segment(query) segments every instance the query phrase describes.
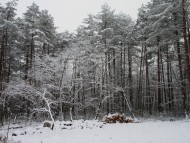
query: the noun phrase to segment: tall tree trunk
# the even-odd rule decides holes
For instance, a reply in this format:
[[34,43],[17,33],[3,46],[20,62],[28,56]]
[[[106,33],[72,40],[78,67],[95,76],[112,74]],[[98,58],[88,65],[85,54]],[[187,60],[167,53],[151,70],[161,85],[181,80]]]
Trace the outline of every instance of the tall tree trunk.
[[[113,86],[116,86],[116,58],[115,49],[113,49]],[[112,107],[112,111],[115,105],[115,97],[116,93],[113,93],[114,95],[112,102],[113,106]]]
[[7,69],[8,71],[7,64],[7,57],[8,43],[8,31],[6,28],[5,33],[5,40],[4,53],[4,64],[3,65],[4,73],[3,78],[4,76],[4,82],[7,82],[8,73]]
[[[179,34],[180,36],[178,29],[177,30],[177,25],[178,17],[179,17],[177,12],[174,12],[173,14],[174,20],[174,24],[176,27],[175,33],[176,39],[175,43],[177,48],[178,62],[179,67],[180,81],[180,88],[183,98],[183,107],[186,113],[186,104],[184,104],[186,100],[186,89],[185,91],[186,85],[184,81],[183,74],[182,59],[180,46],[180,42],[178,41],[180,41]],[[184,28],[183,27],[184,36],[185,40],[186,39],[185,35],[186,35],[185,33],[186,33],[186,29]],[[184,0],[182,0],[182,3],[184,3]],[[186,42],[185,41],[186,45],[187,46],[187,41]],[[185,23],[182,24],[186,25]],[[184,17],[183,20],[185,20]],[[187,47],[185,47],[187,48],[189,47]]]
[[128,47],[128,71],[129,69],[128,74],[128,79],[129,83],[128,81],[129,85],[129,89],[130,101],[132,108],[133,106],[133,96],[132,81],[132,60],[131,49],[132,48]]
[[[187,85],[189,88],[190,76],[190,66],[189,51],[189,47],[187,39],[187,27],[186,12],[187,12],[185,8],[185,0],[182,0],[182,10],[183,16],[182,14],[183,20],[183,29],[184,43],[185,53],[186,61],[186,65],[188,80],[188,85]],[[185,112],[186,112],[186,93],[183,97],[183,104]]]
[[168,104],[170,112],[172,109],[172,104],[173,100],[172,95],[172,78],[170,69],[171,63],[170,59],[169,58],[169,49],[168,45],[166,46],[167,50],[167,56],[166,54],[167,61],[166,59],[167,65],[167,80],[168,84],[167,85],[168,91],[167,89],[168,93],[167,91],[168,94],[169,104]]
[[186,65],[188,77],[188,81],[190,82],[190,63],[189,52],[189,48],[187,36],[187,26],[186,13],[185,4],[185,0],[182,0],[182,7],[183,11],[182,9],[183,13],[183,31],[184,45],[185,51],[186,61]]
[[[162,102],[165,103],[167,102],[167,96],[166,92],[165,79],[164,66],[163,57],[161,52],[160,56],[161,68],[161,74],[162,88],[161,86],[162,90]],[[166,107],[166,106],[164,106],[163,108],[165,111]]]
[[111,53],[109,49],[107,53],[108,55],[107,54],[108,58],[108,80],[107,78],[108,86],[108,97],[109,95],[107,107],[109,109],[107,109],[110,114],[111,111],[111,93],[112,95],[111,90],[111,86],[110,88],[111,84],[110,81],[111,83],[111,57],[110,53]]
[[30,66],[29,65],[29,55],[30,49],[31,48],[27,47],[26,52],[26,58],[25,71],[25,80],[28,80],[28,71]]
[[[123,45],[121,44],[120,58],[120,84],[119,85],[123,88],[125,88],[121,86],[123,86],[123,80],[126,80],[124,79],[123,78]],[[121,112],[124,112],[125,108],[125,102],[123,93],[120,93],[121,105]]]
[[143,112],[142,109],[143,111],[142,102],[142,98],[143,100],[142,95],[142,88],[143,82],[142,84],[143,78],[142,80],[143,74],[143,65],[145,60],[143,60],[144,56],[144,47],[146,47],[142,44],[141,54],[140,59],[140,68],[138,80],[137,79],[138,83],[137,96],[138,97],[137,100],[138,100],[137,103],[138,105],[137,106],[140,111],[141,111],[141,116]]
[[5,38],[4,29],[2,33],[1,50],[0,48],[1,52],[0,50],[0,97],[2,101],[2,103],[0,107],[1,111],[0,109],[0,120],[3,126],[4,118],[4,112],[3,97],[3,93],[2,95],[3,87],[3,77],[4,73],[3,75],[4,68],[3,70],[4,58],[4,54],[5,42]]
[[[149,74],[149,67],[148,60],[147,45],[145,41],[144,50],[144,56],[146,71],[146,75],[145,73],[146,77],[146,94],[148,98],[147,97],[148,101],[147,99],[148,103],[148,109],[150,114],[152,114],[152,103],[150,91],[150,87]],[[145,40],[146,42],[146,39]]]
[[[125,44],[124,45],[123,59],[123,80],[124,78],[122,88],[125,89],[126,89],[126,70],[127,72],[126,67],[126,51],[127,49]],[[123,100],[123,113],[125,113],[127,108],[126,106],[126,102],[127,101]],[[123,97],[123,96],[122,95],[122,97]]]
[[5,43],[5,37],[4,32],[3,30],[2,37],[1,46],[0,59],[0,95],[2,90],[3,90],[3,71],[4,71],[3,67],[4,61],[4,57]]
[[[109,57],[108,59],[109,55],[108,57],[108,52],[105,53],[105,59],[106,57],[105,62],[105,77],[106,91],[106,96],[108,96],[109,96],[109,85],[108,86],[109,80],[108,82],[109,78],[109,72],[108,65]],[[107,113],[108,115],[110,113],[109,108],[109,97],[107,99],[106,107]]]
[[161,78],[161,73],[160,58],[160,45],[159,44],[160,40],[158,36],[157,39],[157,49],[158,47],[157,56],[157,90],[158,104],[158,111],[161,112],[162,112],[161,101],[162,101],[161,94],[161,84],[160,86]]

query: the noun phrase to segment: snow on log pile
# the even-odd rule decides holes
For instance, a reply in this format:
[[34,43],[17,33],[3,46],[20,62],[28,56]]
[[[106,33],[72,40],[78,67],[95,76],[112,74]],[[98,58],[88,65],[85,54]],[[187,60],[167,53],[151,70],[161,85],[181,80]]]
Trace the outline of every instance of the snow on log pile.
[[104,116],[103,121],[107,123],[134,123],[135,122],[134,119],[130,118],[132,117],[127,117],[123,114],[115,113],[117,114],[110,114],[106,116]]

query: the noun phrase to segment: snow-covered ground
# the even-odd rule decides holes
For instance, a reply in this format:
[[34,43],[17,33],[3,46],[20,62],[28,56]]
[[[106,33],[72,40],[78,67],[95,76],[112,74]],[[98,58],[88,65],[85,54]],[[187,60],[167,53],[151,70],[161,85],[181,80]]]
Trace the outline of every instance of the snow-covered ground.
[[[27,127],[16,129],[11,129],[9,132],[9,138],[12,143],[16,141],[20,143],[190,143],[190,120],[176,121],[148,121],[140,123],[133,123],[125,124],[127,123],[119,124],[121,123],[111,124],[103,124],[102,122],[92,121],[85,121],[79,120],[81,121],[74,121],[70,127],[70,122],[56,122],[55,127],[53,131],[48,128],[44,128],[42,124],[40,125],[36,125],[34,124],[29,127]],[[18,136],[12,136],[14,132]],[[18,126],[17,124],[13,126]]]

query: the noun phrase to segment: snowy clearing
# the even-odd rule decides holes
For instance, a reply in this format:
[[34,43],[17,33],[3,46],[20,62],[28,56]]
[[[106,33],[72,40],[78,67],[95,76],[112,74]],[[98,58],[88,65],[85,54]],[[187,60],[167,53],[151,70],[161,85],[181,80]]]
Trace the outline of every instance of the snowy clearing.
[[[176,121],[172,122],[166,121],[151,121],[139,123],[119,124],[121,123],[111,124],[105,124],[105,126],[102,122],[92,121],[75,121],[70,125],[71,122],[55,122],[55,128],[53,131],[48,128],[44,128],[42,124],[40,125],[33,125],[29,127],[26,127],[18,129],[11,129],[9,132],[9,138],[11,141],[11,143],[15,142],[28,143],[127,143],[185,143],[190,143],[190,121]],[[18,136],[12,136],[14,132]],[[17,124],[13,126],[18,126]],[[4,132],[5,134],[5,129]]]

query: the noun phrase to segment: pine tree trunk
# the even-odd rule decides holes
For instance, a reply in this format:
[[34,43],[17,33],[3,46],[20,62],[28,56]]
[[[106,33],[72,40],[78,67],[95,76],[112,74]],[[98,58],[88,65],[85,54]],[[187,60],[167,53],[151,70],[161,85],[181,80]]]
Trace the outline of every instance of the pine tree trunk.
[[[162,84],[163,82],[161,89],[162,87],[162,102],[165,103],[167,102],[166,87],[165,84],[165,78],[164,69],[164,65],[162,53],[160,54],[161,64],[161,78]],[[166,106],[162,107],[165,109],[166,109]]]
[[108,100],[107,105],[107,112],[110,113],[111,111],[111,90],[109,89],[111,89],[110,85],[111,87],[110,81],[111,83],[111,62],[110,64],[111,60],[110,62],[111,59],[110,54],[110,50],[108,50],[107,55],[108,53],[107,57],[108,55],[108,79],[107,80],[108,84],[108,88],[107,86],[108,90],[108,94],[109,98],[106,100]]
[[[127,50],[125,45],[124,43],[124,47],[123,58],[123,80],[124,78],[122,88],[125,89],[126,89],[126,70],[127,72],[126,65],[126,50]],[[123,113],[125,113],[127,108],[126,107],[126,102],[127,101],[123,100]],[[123,97],[123,96],[122,95],[122,97]]]
[[[3,70],[4,58],[4,50],[5,42],[5,38],[4,29],[2,33],[1,50],[0,48],[1,52],[0,50],[0,97],[2,101],[3,99],[3,93],[2,95],[3,87],[3,72],[4,68]],[[0,120],[2,124],[3,125],[4,120],[3,122],[4,116],[4,109],[3,102],[0,107],[1,111],[0,109]]]
[[141,116],[143,111],[141,110],[143,110],[142,103],[142,98],[143,100],[142,95],[142,84],[143,86],[142,80],[143,72],[142,67],[143,69],[143,64],[145,60],[143,60],[144,51],[144,47],[146,47],[142,45],[142,47],[140,59],[140,67],[139,76],[137,81],[138,81],[137,98],[138,96],[137,101],[138,106],[137,104],[137,106],[140,111],[141,111]]
[[[182,14],[183,18],[183,28],[184,44],[185,51],[186,63],[186,68],[188,79],[188,83],[187,87],[189,87],[190,79],[190,64],[189,51],[189,47],[187,39],[187,24],[186,15],[185,4],[185,0],[182,0],[182,6],[183,16]],[[183,97],[183,102],[184,110],[186,113],[186,99],[187,97],[185,93]]]
[[[182,62],[181,52],[179,40],[178,38],[177,43],[177,48],[178,62],[179,66],[180,80],[181,85],[180,86],[182,87],[180,87],[182,95],[184,96],[182,97],[186,97],[186,93],[185,88],[186,87],[184,81],[183,82],[183,77]],[[178,31],[176,31],[176,36],[178,36]],[[184,110],[186,108],[184,105]]]
[[145,62],[146,72],[145,76],[146,74],[146,94],[148,97],[148,101],[147,99],[148,106],[149,114],[152,114],[152,107],[151,103],[152,105],[151,101],[152,103],[151,99],[150,88],[149,73],[149,67],[148,60],[147,45],[145,41],[144,50],[144,56]]
[[167,48],[167,57],[166,55],[167,60],[166,58],[167,64],[167,82],[168,82],[167,86],[168,90],[167,89],[168,93],[167,91],[168,94],[169,104],[168,104],[170,112],[172,109],[172,104],[173,100],[172,95],[172,85],[171,87],[172,83],[172,78],[170,69],[171,63],[170,59],[169,58],[169,49],[168,44],[166,48]]
[[[183,15],[183,34],[184,38],[183,36],[184,40],[184,46],[185,50],[186,62],[187,73],[188,77],[188,81],[190,82],[190,64],[189,51],[189,47],[187,39],[187,26],[186,13],[185,6],[185,2],[186,1],[182,0]],[[186,98],[185,96],[184,98]]]
[[158,73],[157,77],[158,75],[157,80],[157,90],[158,104],[158,111],[161,112],[162,112],[161,101],[162,101],[161,94],[161,85],[160,84],[161,80],[160,76],[161,78],[161,73],[160,58],[160,45],[159,44],[160,40],[158,36],[157,38],[157,45],[158,49],[157,54],[157,75]]
[[26,82],[28,78],[28,71],[30,66],[29,65],[29,52],[30,48],[28,47],[27,46],[26,54],[26,58],[25,71],[25,78]]
[[129,87],[130,101],[132,108],[133,106],[133,95],[132,82],[132,62],[131,49],[132,48],[128,47],[128,71],[129,69],[128,73]]

